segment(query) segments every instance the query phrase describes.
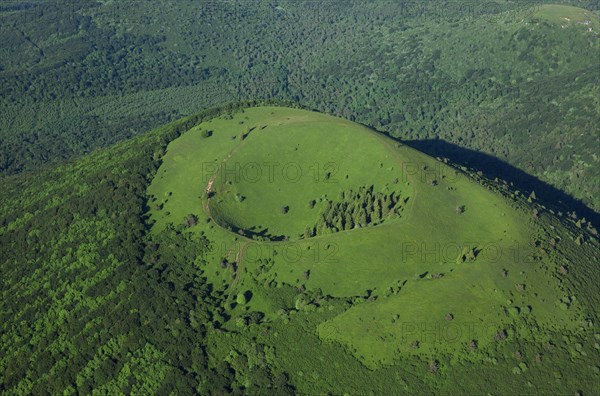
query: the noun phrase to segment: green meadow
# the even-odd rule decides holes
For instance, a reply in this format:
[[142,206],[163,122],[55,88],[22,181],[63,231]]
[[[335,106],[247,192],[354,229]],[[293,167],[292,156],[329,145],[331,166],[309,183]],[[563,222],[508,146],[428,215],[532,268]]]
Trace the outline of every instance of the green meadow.
[[2,277],[0,392],[10,394],[142,393],[366,395],[379,394],[494,394],[597,394],[600,371],[598,232],[585,218],[556,210],[502,180],[493,180],[444,158],[432,158],[371,129],[335,117],[293,107],[291,102],[251,102],[224,106],[191,116],[54,169],[7,178],[0,192],[0,254]]
[[0,5],[0,368],[0,395],[93,394],[198,395],[600,395],[600,233],[599,80],[600,14],[595,0],[467,2],[430,1],[320,2],[290,1],[74,1],[9,1]]
[[[228,309],[234,319],[248,312],[260,312],[271,324],[293,323],[296,315],[311,313],[321,319],[311,319],[309,328],[324,344],[339,345],[370,369],[380,369],[409,358],[430,359],[443,355],[474,362],[483,359],[481,352],[493,350],[506,338],[530,342],[544,342],[550,333],[577,331],[584,318],[576,300],[565,301],[557,278],[549,269],[550,262],[536,259],[537,229],[530,214],[525,214],[521,206],[472,177],[469,173],[421,153],[359,124],[310,111],[278,107],[256,107],[228,114],[196,126],[168,146],[161,166],[148,190],[151,203],[152,233],[159,233],[170,223],[213,240],[213,249],[204,272],[210,282],[222,286],[230,296]],[[330,201],[342,208],[352,204],[343,192],[358,191],[365,186],[382,195],[392,192],[400,197],[398,209],[365,224],[346,218],[353,227],[337,226],[316,234],[303,232],[316,224]],[[242,321],[231,320],[225,326],[234,330]]]
[[560,24],[563,28],[570,27],[578,27],[585,28],[590,32],[599,33],[600,29],[600,23],[599,16],[593,12],[577,7],[566,5],[546,4],[544,5],[540,5],[533,14],[534,17],[557,24]]

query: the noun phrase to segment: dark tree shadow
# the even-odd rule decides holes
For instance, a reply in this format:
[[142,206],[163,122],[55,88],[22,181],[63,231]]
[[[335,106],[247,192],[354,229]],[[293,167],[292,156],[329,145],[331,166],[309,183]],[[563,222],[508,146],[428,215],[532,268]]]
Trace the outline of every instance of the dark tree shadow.
[[528,194],[535,190],[537,201],[552,209],[565,212],[574,210],[580,218],[584,217],[596,227],[600,222],[600,214],[589,207],[581,201],[527,173],[499,159],[488,154],[464,148],[449,142],[439,139],[423,140],[401,141],[407,145],[434,157],[444,157],[456,164],[480,170],[488,178],[498,178],[513,184],[516,189]]
[[270,241],[279,242],[289,239],[289,237],[282,235],[274,235],[270,233],[268,228],[260,229],[259,231],[258,227],[254,226],[247,229],[240,228],[236,226],[230,225],[226,225],[232,230],[230,231],[243,236],[247,238],[254,239],[254,237],[260,237],[266,239]]

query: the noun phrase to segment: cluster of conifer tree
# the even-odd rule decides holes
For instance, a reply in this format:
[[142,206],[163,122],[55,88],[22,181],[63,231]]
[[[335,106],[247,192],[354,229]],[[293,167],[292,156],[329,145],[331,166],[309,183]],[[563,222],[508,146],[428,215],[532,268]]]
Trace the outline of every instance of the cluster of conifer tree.
[[[371,225],[376,225],[381,223],[391,216],[399,215],[402,209],[402,204],[408,199],[402,200],[399,192],[393,191],[383,193],[374,191],[374,185],[369,186],[362,186],[357,191],[351,190],[340,192],[340,201],[327,200],[316,224],[314,227],[308,227],[305,232],[305,237],[320,235],[363,227]],[[309,204],[314,205],[314,201]]]

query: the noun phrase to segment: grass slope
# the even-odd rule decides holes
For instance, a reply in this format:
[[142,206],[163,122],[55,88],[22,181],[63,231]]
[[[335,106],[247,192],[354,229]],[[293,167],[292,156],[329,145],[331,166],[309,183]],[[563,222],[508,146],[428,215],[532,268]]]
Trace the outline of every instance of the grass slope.
[[545,5],[541,5],[533,14],[534,17],[546,20],[559,24],[564,28],[568,26],[574,26],[585,27],[588,32],[600,33],[600,21],[598,15],[582,8],[564,5],[557,5],[547,4]]
[[[0,194],[0,394],[178,393],[230,394],[477,394],[493,386],[493,394],[597,394],[600,375],[598,236],[586,220],[555,212],[500,181],[493,181],[474,173],[447,166],[356,125],[307,111],[263,107],[240,111],[255,102],[212,109],[55,168],[5,178]],[[265,224],[273,205],[261,205],[266,186],[215,178],[215,187],[224,186],[210,201],[205,194],[206,182],[220,173],[217,166],[235,150],[227,162],[257,159],[267,155],[284,162],[289,160],[278,130],[309,159],[311,150],[305,150],[314,126],[329,125],[324,130],[353,136],[365,152],[383,156],[372,161],[354,156],[349,162],[323,139],[316,149],[340,160],[341,187],[355,189],[367,174],[379,175],[382,190],[393,172],[399,180],[389,186],[409,198],[399,215],[386,218],[384,223],[303,239],[290,227],[290,241],[250,240],[221,227],[218,219],[204,222],[208,209],[228,214],[230,221]],[[293,188],[277,181],[291,210],[267,225],[285,231],[288,219],[300,219],[291,203],[333,186],[305,179]],[[469,242],[479,245],[496,239],[503,250],[510,240],[528,243],[524,248],[494,257],[490,248],[481,249],[475,260],[457,264],[452,246]],[[241,187],[248,198],[226,212],[228,199]],[[198,214],[198,225],[187,228],[180,224],[190,212]],[[230,137],[259,126],[242,141]],[[499,327],[504,340],[489,340]],[[154,223],[150,233],[146,215],[149,208]],[[466,207],[459,215],[452,199]],[[445,249],[431,246],[452,241]],[[202,172],[203,161],[213,167]],[[416,166],[397,168],[397,162]],[[346,169],[356,169],[345,179]],[[420,348],[409,347],[418,339]]]
[[[150,214],[157,234],[169,223],[181,224],[187,214],[193,214],[200,220],[188,230],[201,233],[214,242],[213,257],[205,271],[211,281],[226,288],[231,297],[231,313],[234,318],[260,310],[274,324],[295,320],[291,315],[324,310],[323,296],[348,302],[346,307],[309,327],[324,342],[340,343],[366,366],[374,370],[413,356],[422,357],[451,356],[458,361],[493,361],[488,352],[498,350],[498,337],[534,344],[550,341],[554,334],[577,333],[590,313],[588,304],[581,304],[566,292],[557,273],[558,265],[548,257],[540,258],[539,230],[530,212],[525,213],[521,206],[457,169],[359,125],[330,116],[303,110],[259,106],[199,125],[169,145],[164,161],[148,191],[153,203]],[[308,201],[331,196],[372,183],[376,190],[396,189],[409,199],[399,217],[375,225],[306,238],[300,236],[305,226],[315,223],[315,212],[323,202],[310,209]],[[237,228],[263,230],[289,236],[289,240],[275,242],[236,234]],[[298,290],[292,301],[271,297],[291,285]],[[233,297],[244,292],[251,297],[247,304],[236,304]],[[279,172],[289,165],[300,172],[288,177]],[[223,258],[235,263],[228,271],[218,265]],[[321,171],[328,165],[334,170],[327,181]],[[280,207],[289,205],[289,213],[281,213]],[[275,164],[270,174],[265,163]],[[475,257],[468,257],[472,248]]]

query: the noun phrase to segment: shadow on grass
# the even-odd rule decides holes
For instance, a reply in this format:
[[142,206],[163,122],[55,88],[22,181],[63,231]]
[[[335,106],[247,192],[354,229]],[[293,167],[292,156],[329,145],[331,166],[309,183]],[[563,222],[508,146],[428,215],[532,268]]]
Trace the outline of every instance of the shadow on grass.
[[407,145],[434,157],[444,157],[456,164],[476,169],[482,171],[485,176],[492,179],[496,177],[513,184],[516,189],[529,193],[534,190],[539,202],[552,209],[563,211],[575,211],[579,218],[584,217],[595,226],[600,225],[600,214],[590,208],[580,200],[576,199],[562,191],[519,169],[499,159],[488,154],[464,148],[440,139],[433,139],[429,140],[423,140],[401,141]]

